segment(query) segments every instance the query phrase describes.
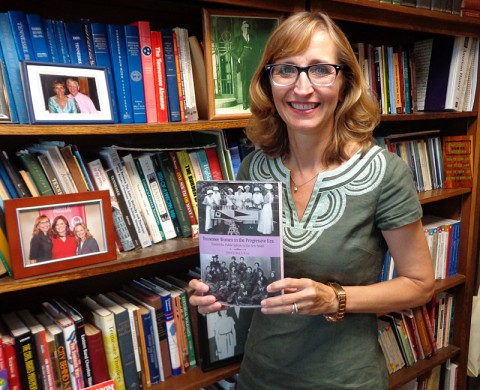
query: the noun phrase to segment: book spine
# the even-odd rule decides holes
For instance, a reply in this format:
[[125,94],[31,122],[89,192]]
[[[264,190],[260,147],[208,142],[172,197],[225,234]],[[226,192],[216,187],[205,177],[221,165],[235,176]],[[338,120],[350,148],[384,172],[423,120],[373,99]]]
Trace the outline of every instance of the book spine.
[[89,64],[89,60],[88,49],[83,26],[81,22],[64,22],[65,35],[69,52],[70,60],[72,64]]
[[18,193],[14,184],[11,180],[5,167],[3,163],[0,160],[0,179],[3,183],[8,194],[10,199],[19,197]]
[[[92,375],[93,383],[96,384],[103,382],[109,379],[108,368],[107,366],[105,350],[101,331],[99,331],[93,334],[87,334],[86,338],[88,350],[91,358],[92,371]],[[95,325],[91,325],[92,327]]]
[[150,31],[150,24],[146,21],[139,21],[131,24],[138,27],[139,33],[140,49],[141,55],[142,71],[144,88],[147,123],[153,123],[157,122],[157,108],[155,88],[154,72]]
[[197,154],[197,158],[202,174],[203,180],[209,181],[214,179],[211,172],[208,160],[205,149],[201,149],[196,152]]
[[107,38],[109,45],[109,49],[117,97],[119,120],[122,123],[133,123],[133,116],[132,101],[130,87],[127,57],[124,28],[120,25],[107,24]]
[[68,194],[73,193],[77,193],[78,191],[74,182],[71,174],[68,169],[64,159],[58,147],[56,146],[46,146],[42,151],[47,157],[64,192]]
[[112,105],[113,114],[115,123],[119,122],[117,102],[116,93],[109,50],[106,25],[102,23],[91,23],[93,49],[97,66],[106,67],[110,93],[110,98]]
[[12,390],[22,390],[18,367],[18,364],[14,346],[14,342],[13,338],[7,335],[3,335],[2,339],[5,358],[7,370],[9,388]]
[[18,172],[14,166],[7,153],[7,152],[2,150],[0,153],[0,162],[4,167],[11,181],[14,185],[17,193],[19,197],[29,197],[30,194],[24,182],[20,176]]
[[44,29],[41,17],[37,14],[29,13],[26,16],[29,28],[34,55],[36,61],[50,62],[51,60],[50,54]]
[[208,147],[204,149],[207,156],[208,162],[213,180],[223,180],[223,176],[220,164],[215,147]]
[[186,184],[188,193],[192,204],[196,219],[198,220],[198,209],[196,189],[196,180],[187,151],[185,150],[176,151],[176,155],[179,162],[180,168]]
[[151,31],[151,41],[153,53],[154,79],[156,88],[155,89],[157,105],[157,121],[160,123],[164,123],[168,122],[168,107],[167,98],[166,81],[164,61],[163,45],[160,31]]
[[89,19],[81,19],[80,22],[82,26],[84,34],[86,46],[87,46],[88,59],[88,63],[93,66],[97,65],[96,62],[93,44],[93,39],[92,35],[91,22]]
[[46,176],[37,158],[33,155],[27,151],[28,152],[22,152],[16,153],[25,168],[31,175],[41,195],[53,195],[54,193]]
[[177,79],[177,83],[179,99],[179,110],[182,123],[186,121],[186,114],[185,109],[186,111],[185,89],[184,76],[184,72],[181,66],[179,50],[178,45],[178,39],[176,33],[172,31],[172,37],[174,52],[174,56],[175,64]]
[[29,123],[29,119],[26,102],[23,92],[23,86],[20,68],[20,59],[18,55],[13,35],[8,18],[7,13],[0,13],[0,28],[1,44],[4,62],[6,66],[4,70],[7,73],[9,80],[15,108],[18,118],[14,118],[22,124]]
[[54,20],[53,23],[55,38],[56,43],[58,51],[59,58],[58,62],[68,64],[72,63],[70,57],[67,41],[65,33],[64,22],[59,20]]
[[11,10],[7,12],[15,42],[18,56],[20,61],[26,60],[27,61],[31,61],[35,60],[35,56],[31,39],[29,27],[27,20],[26,13],[22,11]]
[[19,121],[17,110],[15,104],[13,92],[9,77],[7,70],[7,66],[5,62],[1,42],[0,44],[0,77],[2,81],[5,86],[5,94],[6,94],[5,98],[8,99],[9,105],[5,113],[5,114],[9,115],[9,118],[12,123],[18,123]]
[[123,195],[134,224],[141,246],[146,247],[151,245],[151,243],[148,232],[139,212],[139,209],[129,182],[121,160],[117,151],[111,148],[107,148],[100,153],[106,160],[109,167],[112,168],[121,191]]
[[51,19],[42,19],[43,29],[44,27],[45,36],[47,44],[47,48],[49,55],[49,57],[50,61],[54,62],[58,62],[59,58],[59,56],[56,42],[54,32],[53,24]]
[[175,62],[173,35],[172,31],[167,29],[162,29],[161,31],[164,54],[165,73],[166,77],[168,110],[169,122],[176,122],[181,121],[180,105],[178,85],[176,65]]
[[148,366],[149,374],[150,372],[149,380],[151,384],[156,384],[160,382],[160,378],[159,357],[157,356],[154,338],[154,326],[155,326],[150,313],[146,313],[142,315],[142,326],[144,335],[146,355],[147,356]]
[[51,186],[54,193],[55,194],[64,194],[64,192],[56,175],[46,155],[42,154],[41,154],[37,156],[37,157],[40,164],[45,173],[46,176],[49,181]]
[[124,29],[126,44],[126,51],[128,67],[128,73],[130,85],[133,114],[134,123],[146,123],[147,120],[146,115],[145,98],[143,82],[141,58],[139,34],[137,26],[125,25]]
[[191,368],[197,367],[196,366],[195,347],[194,343],[192,330],[192,326],[189,313],[187,293],[183,289],[180,295],[181,304],[181,308],[183,315],[184,326],[186,337],[190,367]]
[[59,149],[59,150],[64,160],[74,182],[78,192],[88,192],[89,190],[81,172],[76,162],[72,151],[71,146],[68,145]]

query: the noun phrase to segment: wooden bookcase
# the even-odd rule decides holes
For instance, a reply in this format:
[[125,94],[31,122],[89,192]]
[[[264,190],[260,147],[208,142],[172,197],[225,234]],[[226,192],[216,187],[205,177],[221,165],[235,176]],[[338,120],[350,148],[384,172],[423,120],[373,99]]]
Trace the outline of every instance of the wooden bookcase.
[[[153,29],[181,26],[187,28],[192,35],[202,38],[201,7],[213,8],[258,9],[286,14],[305,9],[324,10],[340,23],[352,42],[369,42],[379,44],[404,44],[435,35],[480,35],[480,21],[455,16],[365,0],[213,0],[209,1],[191,0],[184,1],[168,0],[100,0],[32,2],[28,0],[18,0],[13,4],[0,4],[0,12],[15,9],[39,13],[42,17],[67,21],[85,18],[100,22],[125,24],[137,20],[150,20]],[[116,288],[124,282],[140,276],[173,272],[198,264],[198,243],[192,239],[174,239],[142,250],[121,254],[118,260],[43,276],[14,280],[8,277],[0,278],[0,307],[2,312],[27,307],[33,307],[43,300],[58,296],[76,296]],[[415,366],[402,369],[390,377],[390,388],[395,389],[451,358],[460,365],[459,389],[466,389],[466,369],[472,295],[475,291],[476,263],[478,252],[477,242],[480,212],[479,181],[475,174],[472,188],[431,191],[419,194],[425,212],[451,218],[462,217],[460,257],[457,275],[436,283],[437,292],[448,290],[456,294],[455,314],[452,346],[441,350],[433,358],[419,362]],[[40,139],[63,140],[83,146],[134,143],[163,146],[172,137],[188,137],[188,132],[215,129],[238,131],[246,126],[248,120],[212,121],[201,120],[194,123],[180,123],[141,125],[62,125],[58,126],[0,125],[0,140],[3,149],[13,152]],[[480,89],[478,87],[474,112],[452,113],[426,113],[384,116],[377,131],[378,135],[440,128],[442,135],[471,134],[475,139],[474,172],[479,170],[480,143],[478,137],[480,126],[478,115]],[[198,368],[153,387],[153,389],[198,389],[238,371],[238,364],[205,373]]]

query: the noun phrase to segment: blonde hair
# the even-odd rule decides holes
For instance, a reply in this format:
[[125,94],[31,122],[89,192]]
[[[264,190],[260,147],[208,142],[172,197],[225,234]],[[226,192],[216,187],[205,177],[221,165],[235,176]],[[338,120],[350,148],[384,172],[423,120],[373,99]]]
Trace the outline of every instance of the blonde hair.
[[272,97],[272,90],[268,73],[265,69],[265,65],[275,62],[283,58],[300,54],[306,51],[315,32],[321,30],[328,34],[337,48],[337,55],[338,61],[343,67],[338,76],[342,78],[343,83],[340,98],[334,114],[334,130],[330,141],[325,151],[323,162],[327,165],[344,161],[349,157],[346,153],[346,147],[351,141],[360,144],[363,153],[374,144],[373,131],[380,121],[380,111],[378,103],[370,91],[348,39],[338,26],[327,15],[320,13],[301,12],[291,16],[278,26],[267,42],[262,59],[252,79],[250,87],[252,118],[246,130],[247,135],[252,142],[263,150],[268,157],[284,157],[289,151],[289,143],[286,125],[277,112]]
[[46,221],[50,222],[50,220],[46,215],[42,214],[42,215],[37,216],[35,220],[32,234],[34,235],[38,235],[40,233],[40,229],[39,226],[41,222],[45,222]]

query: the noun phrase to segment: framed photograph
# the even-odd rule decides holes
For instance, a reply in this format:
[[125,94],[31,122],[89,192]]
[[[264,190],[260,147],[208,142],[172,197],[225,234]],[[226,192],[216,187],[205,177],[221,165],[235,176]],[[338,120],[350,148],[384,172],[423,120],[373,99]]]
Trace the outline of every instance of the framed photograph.
[[250,308],[231,307],[226,310],[208,314],[204,316],[198,316],[201,342],[200,347],[202,359],[202,370],[207,371],[239,361],[243,356],[245,344],[249,331],[254,309]]
[[94,191],[82,193],[13,199],[4,201],[8,237],[12,261],[13,276],[15,279],[45,274],[98,263],[116,259],[115,234],[111,209],[110,196],[108,191]]
[[30,121],[34,124],[85,123],[113,123],[113,115],[106,67],[96,67],[80,65],[24,61],[22,65],[23,81]]
[[0,122],[11,122],[12,120],[7,90],[7,85],[5,75],[5,71],[2,63],[0,60]]
[[250,114],[249,86],[252,77],[262,57],[265,45],[272,31],[280,24],[281,14],[274,15],[257,12],[248,13],[223,10],[213,10],[203,9],[203,28],[208,104],[208,119],[215,120],[248,118]]

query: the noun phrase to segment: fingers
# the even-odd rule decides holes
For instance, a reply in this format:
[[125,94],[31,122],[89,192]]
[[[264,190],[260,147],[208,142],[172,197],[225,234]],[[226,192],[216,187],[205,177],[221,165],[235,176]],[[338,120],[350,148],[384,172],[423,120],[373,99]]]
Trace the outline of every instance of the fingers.
[[215,296],[211,295],[203,295],[209,292],[209,286],[201,281],[202,280],[194,279],[189,282],[189,286],[195,290],[195,293],[190,296],[189,301],[191,305],[196,306],[200,314],[206,314],[218,311],[224,309],[223,305],[217,301]]

